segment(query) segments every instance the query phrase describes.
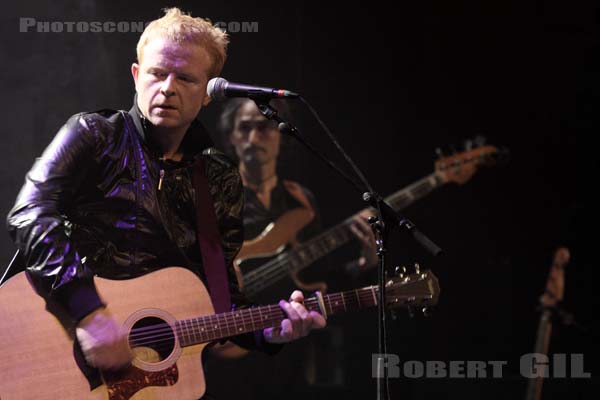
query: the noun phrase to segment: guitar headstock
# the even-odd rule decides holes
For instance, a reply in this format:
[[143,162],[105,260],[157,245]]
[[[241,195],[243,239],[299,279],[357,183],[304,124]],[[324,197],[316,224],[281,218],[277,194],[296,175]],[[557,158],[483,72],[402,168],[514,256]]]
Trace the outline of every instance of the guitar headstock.
[[553,261],[550,269],[545,291],[540,300],[542,304],[547,307],[553,307],[563,300],[564,292],[564,269],[569,262],[570,258],[570,253],[568,248],[564,247],[559,247],[554,254]]
[[552,266],[555,268],[559,268],[561,269],[565,267],[569,262],[570,258],[570,253],[568,248],[564,247],[560,247],[555,251],[554,255],[553,262]]
[[417,269],[413,274],[401,274],[386,281],[386,301],[389,308],[408,307],[410,311],[413,308],[419,307],[425,310],[428,307],[436,305],[439,297],[440,289],[438,280],[431,271],[421,271]]
[[485,139],[479,137],[472,141],[469,140],[465,142],[465,150],[461,152],[455,152],[451,155],[445,156],[441,151],[437,151],[439,158],[435,163],[435,170],[438,176],[445,182],[454,182],[460,184],[466,183],[475,173],[478,167],[482,165],[489,166],[496,164],[499,159],[506,158],[508,151],[505,149],[498,149],[497,147],[485,144]]

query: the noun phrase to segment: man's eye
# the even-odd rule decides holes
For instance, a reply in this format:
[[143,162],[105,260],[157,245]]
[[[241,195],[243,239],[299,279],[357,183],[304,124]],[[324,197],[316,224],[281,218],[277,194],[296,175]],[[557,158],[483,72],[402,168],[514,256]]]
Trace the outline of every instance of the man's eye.
[[252,125],[248,124],[240,124],[238,127],[238,131],[239,131],[242,133],[247,133],[251,131],[252,129]]
[[155,72],[151,72],[151,74],[158,78],[162,78],[166,77],[166,73],[162,72],[154,71]]

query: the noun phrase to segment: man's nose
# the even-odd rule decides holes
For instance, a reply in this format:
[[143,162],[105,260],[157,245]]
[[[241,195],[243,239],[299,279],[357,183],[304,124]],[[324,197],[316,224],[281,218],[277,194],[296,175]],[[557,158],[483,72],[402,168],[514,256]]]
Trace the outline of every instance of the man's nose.
[[261,141],[262,137],[260,129],[258,129],[255,127],[251,129],[248,135],[248,140],[246,140],[250,143],[255,143]]
[[175,94],[175,78],[174,74],[169,74],[163,81],[160,89],[161,93],[162,94],[166,97],[169,97]]

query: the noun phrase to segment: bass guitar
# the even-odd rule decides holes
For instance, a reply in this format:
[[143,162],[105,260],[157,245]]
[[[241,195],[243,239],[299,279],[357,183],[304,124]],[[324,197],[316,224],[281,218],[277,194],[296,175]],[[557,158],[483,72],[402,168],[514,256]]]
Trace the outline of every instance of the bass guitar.
[[[268,226],[256,239],[245,242],[234,263],[237,279],[241,289],[249,299],[257,303],[268,303],[276,299],[283,298],[295,288],[311,291],[318,290],[325,292],[327,285],[321,281],[307,282],[299,275],[318,260],[349,242],[354,236],[350,228],[353,221],[353,217],[300,244],[295,243],[296,233],[311,221],[313,214],[302,208],[296,208],[285,213],[276,221]],[[401,190],[396,192],[385,199],[395,210],[401,210],[423,197],[442,185],[452,182],[463,185],[473,176],[479,166],[493,164],[506,152],[493,146],[485,145],[477,147],[470,147],[466,151],[437,159],[434,172]]]

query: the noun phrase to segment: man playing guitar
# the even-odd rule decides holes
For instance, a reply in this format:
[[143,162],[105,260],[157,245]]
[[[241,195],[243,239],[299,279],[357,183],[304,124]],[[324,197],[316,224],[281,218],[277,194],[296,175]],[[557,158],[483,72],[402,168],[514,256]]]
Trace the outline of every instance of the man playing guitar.
[[[130,112],[108,110],[74,115],[68,120],[29,172],[8,219],[8,229],[23,255],[28,275],[37,292],[49,302],[55,302],[76,324],[76,337],[88,364],[101,370],[119,369],[129,364],[132,357],[123,334],[111,314],[111,304],[104,302],[94,283],[94,276],[112,279],[127,279],[141,276],[164,267],[179,265],[191,270],[209,285],[211,298],[217,307],[230,301],[218,289],[224,286],[231,291],[231,303],[244,304],[235,281],[232,263],[242,244],[242,183],[237,170],[223,155],[211,150],[209,137],[196,118],[201,108],[210,102],[205,90],[208,80],[219,75],[225,61],[228,37],[205,20],[186,15],[174,7],[161,18],[152,22],[142,34],[137,47],[137,62],[131,68],[137,95]],[[312,329],[326,326],[322,315],[304,308],[302,292],[294,291],[288,301],[281,300],[280,305],[287,316],[278,327],[233,338],[240,345],[269,352],[276,351],[279,343],[288,342],[307,335]],[[205,247],[199,247],[197,236],[201,230],[209,231],[208,238],[218,262],[223,261],[224,282],[217,271],[215,281],[222,285],[211,285],[211,274],[207,272]],[[214,215],[216,226],[213,232],[196,219],[201,196],[212,200],[206,215]],[[202,165],[206,194],[199,193],[195,183],[196,165]],[[122,293],[134,297],[137,293]]]

